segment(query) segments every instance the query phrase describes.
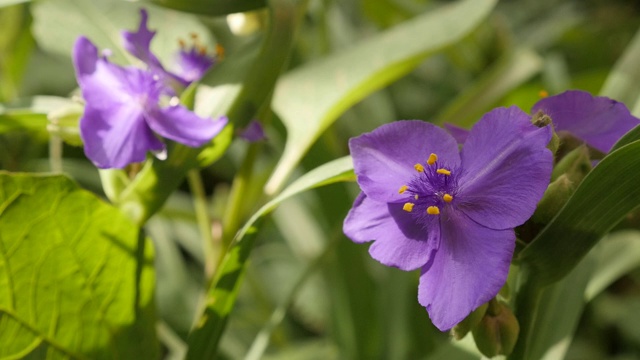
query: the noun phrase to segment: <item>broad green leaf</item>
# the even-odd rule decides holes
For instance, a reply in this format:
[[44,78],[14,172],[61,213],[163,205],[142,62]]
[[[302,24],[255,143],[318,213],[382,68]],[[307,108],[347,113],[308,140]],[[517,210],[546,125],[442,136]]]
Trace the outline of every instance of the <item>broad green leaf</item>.
[[427,56],[460,39],[484,19],[496,4],[495,0],[462,0],[417,17],[362,42],[350,48],[295,70],[283,77],[276,88],[272,105],[287,129],[287,141],[283,155],[266,187],[267,194],[275,194],[280,189],[291,172],[313,143],[344,111],[368,95],[407,74],[424,60]]
[[620,221],[628,213],[640,204],[640,188],[637,183],[640,178],[640,141],[636,141],[610,153],[587,175],[567,203],[555,217],[521,253],[518,260],[530,266],[536,282],[541,285],[549,284],[560,279],[569,273],[598,241]]
[[226,255],[219,267],[212,286],[209,292],[207,306],[202,316],[189,337],[188,342],[189,346],[188,359],[197,359],[210,358],[215,355],[218,342],[222,334],[228,318],[237,297],[246,262],[255,242],[257,233],[256,228],[265,216],[277,207],[279,203],[292,196],[313,188],[341,181],[348,181],[356,179],[352,169],[352,161],[350,157],[343,157],[323,165],[302,176],[293,183],[278,196],[259,209],[247,222],[238,233]]
[[115,209],[63,176],[35,176],[0,173],[0,358],[67,358],[76,359],[157,358],[159,349],[155,334],[153,250],[148,242],[132,224]]
[[32,1],[30,0],[0,0],[0,7],[10,6],[13,5],[25,3]]
[[[110,0],[91,1],[81,0],[49,0],[34,3],[32,9],[34,20],[33,32],[38,44],[46,50],[65,56],[71,56],[72,47],[77,38],[82,35],[87,37],[101,49],[110,49],[113,54],[112,60],[122,63],[135,63],[140,62],[122,48],[121,30],[136,31],[140,20],[139,4],[130,2]],[[178,39],[189,40],[191,32],[197,34],[202,45],[211,47],[213,43],[208,30],[199,22],[195,16],[154,7],[148,7],[149,19],[148,27],[152,30],[158,30],[151,44],[151,49],[164,63],[169,69],[175,52],[179,49]]]
[[190,12],[200,15],[207,15],[216,16],[253,10],[265,7],[266,5],[266,0],[144,0],[144,1],[186,12]]
[[591,300],[615,281],[632,270],[636,268],[640,267],[640,231],[634,230],[623,230],[611,234],[601,241],[595,270],[589,282],[584,295],[587,302]]

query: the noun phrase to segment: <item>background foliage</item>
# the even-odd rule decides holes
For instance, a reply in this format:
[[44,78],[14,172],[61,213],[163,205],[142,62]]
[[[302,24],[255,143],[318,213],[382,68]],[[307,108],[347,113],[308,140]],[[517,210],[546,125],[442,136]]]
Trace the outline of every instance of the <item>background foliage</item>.
[[[573,87],[617,98],[640,116],[640,35],[640,8],[635,1],[470,0],[450,1],[403,0],[215,1],[155,0],[135,3],[116,0],[0,1],[0,168],[15,173],[60,171],[75,181],[59,176],[0,175],[0,356],[119,358],[148,357],[182,358],[199,337],[188,336],[209,290],[207,277],[208,256],[202,249],[201,209],[210,218],[214,257],[221,258],[226,245],[233,244],[221,274],[230,274],[243,281],[214,289],[217,301],[208,314],[229,317],[226,328],[215,327],[201,339],[219,336],[221,358],[276,359],[351,359],[480,358],[470,337],[454,343],[432,326],[426,312],[417,302],[417,274],[387,268],[370,259],[366,247],[349,242],[342,233],[342,222],[358,191],[350,172],[347,139],[395,119],[419,119],[468,127],[492,107],[516,104],[528,112],[543,88],[553,95]],[[119,31],[137,27],[140,5],[149,10],[150,28],[158,30],[152,48],[164,63],[170,63],[180,38],[187,39],[194,31],[209,49],[219,42],[225,49],[225,59],[205,77],[193,96],[195,110],[204,115],[230,114],[242,126],[255,116],[265,122],[268,142],[254,146],[235,139],[226,152],[210,148],[201,171],[192,172],[142,230],[105,201],[115,199],[102,182],[107,177],[87,162],[78,143],[77,122],[83,108],[72,97],[78,93],[70,58],[72,42],[82,33],[113,53],[113,61],[123,64],[137,62],[122,49]],[[632,136],[585,179],[571,204],[519,257],[549,260],[537,263],[543,280],[560,280],[543,289],[527,359],[640,359],[640,234],[636,209],[639,145]],[[230,29],[225,13],[248,10],[242,32]],[[584,224],[587,234],[576,235],[568,224]],[[252,179],[245,188],[237,184],[243,174]],[[240,229],[236,239],[221,229]],[[246,158],[253,158],[254,166],[247,170]],[[62,326],[59,318],[77,319]]]

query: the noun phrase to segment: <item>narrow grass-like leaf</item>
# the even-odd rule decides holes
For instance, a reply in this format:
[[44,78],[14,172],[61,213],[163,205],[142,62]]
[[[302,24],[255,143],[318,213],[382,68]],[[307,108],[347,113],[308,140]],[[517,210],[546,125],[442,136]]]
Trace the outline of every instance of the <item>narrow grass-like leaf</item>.
[[277,207],[279,203],[294,195],[313,188],[341,181],[351,181],[356,179],[352,169],[352,161],[350,157],[343,157],[321,166],[304,175],[293,183],[278,196],[266,204],[255,213],[238,233],[226,255],[219,267],[208,296],[207,306],[200,320],[189,337],[188,342],[189,346],[188,359],[198,359],[211,358],[215,356],[218,342],[223,332],[228,318],[237,297],[246,262],[255,242],[257,232],[256,228],[265,216]]
[[424,60],[427,56],[460,39],[482,21],[496,4],[495,0],[462,0],[422,15],[375,36],[349,49],[330,56],[293,71],[283,77],[276,88],[273,105],[287,129],[287,142],[283,155],[266,187],[267,194],[275,194],[280,189],[293,169],[318,137],[347,109],[368,95],[407,74]]
[[611,234],[601,241],[598,255],[598,261],[594,272],[589,282],[584,295],[587,302],[591,300],[615,281],[624,275],[636,268],[640,267],[640,231],[636,230],[623,230]]
[[266,0],[144,0],[148,2],[182,11],[194,13],[200,15],[207,15],[216,16],[249,11],[258,9],[266,6]]
[[571,198],[556,216],[520,254],[519,260],[531,267],[531,273],[539,285],[549,284],[566,276],[604,235],[628,213],[640,204],[640,188],[638,184],[640,177],[640,140],[619,148],[607,156],[587,175]]
[[0,358],[58,358],[81,359],[157,358],[159,349],[155,333],[155,306],[153,302],[154,280],[152,247],[136,227],[117,210],[62,176],[37,176],[0,173]]

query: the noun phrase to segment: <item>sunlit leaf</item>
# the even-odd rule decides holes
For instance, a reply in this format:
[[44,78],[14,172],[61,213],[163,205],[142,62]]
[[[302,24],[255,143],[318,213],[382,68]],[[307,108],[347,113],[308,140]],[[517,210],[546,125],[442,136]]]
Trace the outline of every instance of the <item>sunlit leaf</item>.
[[273,106],[287,128],[287,141],[284,153],[266,187],[267,193],[274,194],[281,188],[290,173],[314,142],[343,112],[368,95],[407,74],[424,60],[427,56],[460,39],[484,19],[497,2],[493,0],[463,0],[440,8],[415,18],[370,38],[350,48],[295,70],[283,77],[278,84],[274,97]]
[[74,359],[155,358],[158,354],[153,297],[154,278],[152,248],[136,228],[116,210],[63,176],[36,176],[0,174],[0,358],[70,358]]

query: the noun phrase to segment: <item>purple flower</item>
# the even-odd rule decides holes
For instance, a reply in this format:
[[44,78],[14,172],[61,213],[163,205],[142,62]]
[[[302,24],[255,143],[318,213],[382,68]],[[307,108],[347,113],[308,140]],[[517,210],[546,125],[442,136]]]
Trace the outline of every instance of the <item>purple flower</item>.
[[566,131],[583,140],[590,146],[607,154],[613,146],[623,135],[636,126],[640,124],[640,120],[634,117],[623,103],[604,97],[595,97],[584,91],[571,90],[557,95],[541,99],[533,107],[531,113],[534,114],[540,111],[550,116],[553,122],[556,131]]
[[423,121],[399,121],[384,125],[371,132],[352,139],[349,144],[358,183],[362,189],[344,223],[344,233],[356,243],[374,240],[369,250],[372,257],[385,265],[409,271],[421,268],[418,297],[421,305],[425,306],[434,325],[443,331],[450,329],[475,309],[495,296],[505,283],[515,245],[515,234],[513,228],[525,222],[533,213],[549,182],[554,157],[546,147],[551,137],[551,127],[539,128],[530,123],[530,116],[515,107],[495,109],[487,114],[473,127],[460,154],[455,139],[442,129]]
[[154,71],[159,76],[168,84],[173,86],[177,83],[179,86],[186,87],[192,82],[200,80],[205,73],[215,64],[216,58],[208,54],[205,47],[201,45],[197,42],[197,37],[193,34],[194,45],[188,48],[183,41],[180,41],[180,49],[176,57],[177,61],[175,70],[172,72],[167,71],[150,49],[150,45],[151,41],[155,35],[155,31],[149,30],[147,26],[148,19],[148,15],[145,9],[140,9],[141,19],[139,27],[136,32],[122,31],[125,49],[148,65],[150,70]]
[[77,79],[86,103],[84,114],[80,120],[80,131],[84,144],[85,154],[98,168],[121,168],[131,163],[144,161],[147,151],[158,152],[164,150],[165,145],[156,135],[193,147],[201,146],[208,142],[221,131],[227,122],[226,117],[216,121],[202,118],[180,105],[171,103],[165,107],[160,105],[161,99],[170,92],[164,83],[152,72],[130,67],[123,67],[110,63],[104,56],[100,56],[95,45],[85,37],[79,37],[74,45],[73,58]]
[[251,143],[262,141],[267,138],[263,127],[261,123],[256,120],[252,120],[245,128],[240,131],[239,136],[247,141]]

